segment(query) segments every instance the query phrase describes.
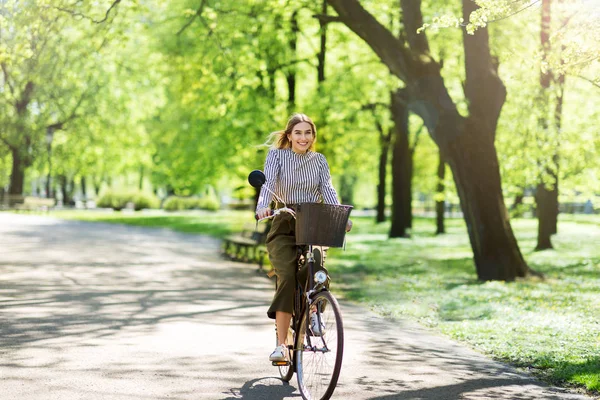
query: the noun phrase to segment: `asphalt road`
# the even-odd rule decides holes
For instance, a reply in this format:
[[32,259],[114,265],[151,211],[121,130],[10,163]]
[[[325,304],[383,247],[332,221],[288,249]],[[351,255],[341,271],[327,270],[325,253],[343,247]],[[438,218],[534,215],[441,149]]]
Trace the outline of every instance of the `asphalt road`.
[[[288,384],[282,382],[267,359],[275,344],[273,323],[265,317],[273,289],[271,281],[256,273],[253,266],[223,260],[219,255],[219,242],[211,238],[163,230],[56,220],[46,217],[0,213],[0,400],[103,399],[111,400],[174,399],[301,399],[295,378]],[[530,377],[412,323],[382,318],[354,304],[341,302],[347,336],[342,374],[333,398],[349,400],[374,399],[585,399],[589,398],[545,385]]]

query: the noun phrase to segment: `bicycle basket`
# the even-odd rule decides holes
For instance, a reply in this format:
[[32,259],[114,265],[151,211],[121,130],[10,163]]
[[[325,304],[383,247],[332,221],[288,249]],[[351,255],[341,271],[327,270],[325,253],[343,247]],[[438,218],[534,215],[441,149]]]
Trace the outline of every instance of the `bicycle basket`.
[[309,245],[333,247],[342,247],[344,242],[346,224],[348,220],[352,207],[347,205],[335,205],[319,203],[302,203],[297,205],[296,210],[296,244],[301,245]]

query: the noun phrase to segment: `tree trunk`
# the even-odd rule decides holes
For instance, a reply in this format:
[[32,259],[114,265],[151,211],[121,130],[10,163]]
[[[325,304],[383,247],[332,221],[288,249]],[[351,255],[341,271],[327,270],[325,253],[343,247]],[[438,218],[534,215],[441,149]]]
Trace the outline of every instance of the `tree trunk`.
[[84,203],[86,200],[87,202],[87,193],[86,180],[85,176],[81,176],[80,180],[80,184],[83,198]]
[[23,194],[24,181],[25,177],[25,169],[26,165],[18,149],[14,148],[11,148],[12,160],[12,170],[10,180],[9,195],[20,196]]
[[72,178],[67,182],[69,182],[67,187],[68,193],[67,191],[69,202],[67,203],[71,206],[75,206],[75,202],[74,198],[76,185],[75,187],[75,181],[74,177],[70,177]]
[[[552,206],[556,182],[551,182],[548,189],[541,177],[540,182],[537,187],[536,198],[538,225],[538,234],[536,250],[541,250],[554,248],[551,243],[553,211]],[[546,115],[547,108],[550,106],[550,96],[549,91],[552,79],[552,71],[549,69],[541,72],[540,78],[542,105],[541,115],[539,118],[540,127],[544,136],[542,140],[550,140],[549,124]],[[551,45],[550,41],[551,21],[551,4],[550,0],[542,0],[541,27],[540,38],[543,57],[542,58],[544,62],[549,55]],[[555,179],[556,173],[550,168],[546,168],[545,172],[551,176],[551,179]]]
[[521,192],[520,193],[516,195],[513,203],[511,207],[511,210],[515,210],[515,212],[517,208],[524,204],[523,202],[524,200],[524,194],[525,193]]
[[[286,77],[288,89],[288,112],[289,114],[293,113],[295,108],[296,80],[296,69],[294,65],[290,65],[286,73]],[[299,13],[295,10],[292,14],[290,23],[291,25],[291,33],[289,41],[289,47],[292,55],[292,59],[297,57],[297,38],[299,30],[297,18]]]
[[[404,191],[404,199],[403,203],[404,217],[408,228],[412,230],[413,215],[412,214],[412,189],[413,167],[413,153],[409,147],[407,156],[406,169],[407,167],[406,185]],[[407,142],[408,140],[409,131],[407,129]]]
[[[560,138],[562,126],[562,117],[564,94],[565,81],[566,77],[562,70],[558,75],[554,82],[558,90],[554,112],[554,121],[557,137],[555,154],[553,156],[553,160],[555,168],[555,196],[553,199],[553,211],[551,223],[551,227],[553,235],[557,233],[559,206],[558,196],[559,190],[559,175],[560,163],[558,151],[560,147]],[[566,26],[566,25],[571,17],[564,17],[561,21],[561,26]],[[562,58],[562,54],[565,49],[564,44],[561,48],[561,55],[560,64],[564,65],[564,59]],[[564,0],[558,0],[559,4],[562,4]]]
[[493,143],[488,136],[481,134],[481,124],[467,119],[465,129],[465,134],[459,137],[448,150],[446,158],[452,170],[473,251],[478,276],[480,280],[502,280],[511,281],[518,277],[524,277],[528,270],[511,228],[508,214],[502,195],[501,182],[496,152]]
[[558,151],[560,144],[560,135],[562,127],[562,113],[564,93],[565,75],[560,73],[557,83],[559,86],[559,94],[556,100],[557,101],[555,109],[555,127],[557,134],[559,137],[557,141],[557,150],[553,156],[553,160],[555,168],[555,182],[552,201],[552,214],[550,223],[551,225],[552,234],[556,234],[557,230],[559,209],[559,202],[558,198],[559,192],[559,171],[560,165]]
[[[325,81],[325,61],[326,53],[327,31],[327,23],[322,19],[319,20],[320,26],[320,50],[317,56],[318,60],[317,71],[317,77],[319,84]],[[327,0],[322,0],[321,14],[325,17],[327,14],[327,8],[328,10]]]
[[[558,201],[559,158],[558,154],[559,140],[561,126],[563,98],[565,76],[561,72],[556,78],[552,70],[547,70],[541,72],[540,81],[544,109],[540,118],[540,124],[547,137],[543,139],[554,142],[555,150],[551,157],[551,166],[546,169],[546,173],[550,175],[551,183],[545,186],[542,179],[537,188],[536,202],[538,202],[538,242],[535,250],[541,250],[553,248],[551,241],[551,235],[557,233],[557,226],[559,206]],[[551,0],[542,0],[542,6],[541,27],[540,38],[544,62],[548,58],[551,50],[551,40],[550,42],[552,17],[551,6]],[[554,82],[558,91],[554,112],[554,125],[556,140],[554,141],[548,128],[550,123],[547,119],[546,112],[551,106],[551,87]]]
[[[319,98],[323,98],[325,94],[325,89],[323,84],[327,78],[325,73],[326,67],[327,35],[327,24],[323,19],[319,19],[319,35],[320,45],[319,52],[317,55],[317,91]],[[326,104],[322,104],[319,108],[318,106],[319,111],[317,115],[318,125],[323,133],[328,123],[327,119],[328,115]],[[328,137],[322,133],[319,137],[319,148],[327,152],[328,141]],[[327,15],[328,9],[327,0],[322,0],[321,9],[322,15]]]
[[100,192],[102,184],[102,180],[97,180],[94,176],[93,181],[93,183],[95,194],[96,201],[99,196],[100,196]]
[[553,229],[553,220],[552,216],[554,213],[554,208],[559,205],[553,200],[557,198],[556,188],[549,190],[542,184],[538,184],[535,198],[537,206],[538,228],[538,235],[537,244],[535,250],[537,251],[549,249],[553,248],[551,241],[551,237]]
[[[401,0],[408,44],[398,39],[361,6],[358,0],[328,0],[338,13],[340,20],[367,42],[392,73],[405,82],[409,91],[410,108],[423,119],[433,140],[437,143],[453,173],[473,251],[477,274],[480,280],[513,280],[517,277],[525,276],[529,270],[523,258],[511,228],[502,192],[498,162],[494,143],[497,121],[506,96],[506,89],[497,75],[497,66],[491,56],[487,29],[480,29],[473,35],[463,34],[466,72],[465,92],[469,106],[469,117],[465,118],[460,115],[444,84],[439,65],[429,53],[426,34],[417,34],[416,29],[410,28],[410,24],[418,24],[423,20],[420,8],[421,0]],[[470,13],[479,7],[471,0],[463,0],[463,19],[468,20]]]
[[63,207],[66,207],[69,203],[69,199],[67,187],[67,177],[64,175],[58,175],[58,180],[60,187],[62,195],[62,201]]
[[[436,235],[443,234],[445,233],[445,198],[441,198],[436,200]],[[437,194],[441,196],[445,194],[445,167],[446,165],[440,151],[439,156],[439,160],[437,172]]]
[[382,138],[381,145],[381,151],[379,159],[379,170],[377,190],[377,207],[376,222],[380,223],[385,221],[385,202],[387,179],[387,167],[389,148],[389,142]]
[[143,188],[144,175],[144,172],[145,170],[143,165],[141,165],[140,168],[139,172],[140,176],[139,177],[138,188],[141,192]]
[[[408,138],[409,131],[408,120],[409,112],[406,103],[406,91],[400,90],[392,94],[391,106],[392,116],[394,123],[394,141],[392,157],[392,208],[391,227],[389,237],[409,237],[410,220],[407,218],[410,214],[411,198],[411,179],[410,156],[410,150]],[[407,207],[409,211],[407,214]]]

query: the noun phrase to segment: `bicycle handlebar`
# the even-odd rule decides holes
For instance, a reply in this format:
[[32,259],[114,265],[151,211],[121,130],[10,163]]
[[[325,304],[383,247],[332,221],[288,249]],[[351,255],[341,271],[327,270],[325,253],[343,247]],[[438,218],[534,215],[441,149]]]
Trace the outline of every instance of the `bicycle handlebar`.
[[286,212],[293,216],[292,217],[296,218],[296,212],[292,209],[287,207],[283,207],[278,209],[277,209],[269,216],[262,218],[259,219],[257,215],[255,213],[255,217],[258,222],[260,222],[266,220],[271,219],[283,212]]

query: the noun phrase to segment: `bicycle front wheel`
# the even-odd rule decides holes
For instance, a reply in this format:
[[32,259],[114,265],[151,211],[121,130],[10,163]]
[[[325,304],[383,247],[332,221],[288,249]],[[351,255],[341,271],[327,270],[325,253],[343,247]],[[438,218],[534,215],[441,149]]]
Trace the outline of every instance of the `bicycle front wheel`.
[[[343,325],[339,305],[331,293],[326,290],[315,295],[309,306],[310,314],[304,313],[298,334],[298,345],[296,351],[296,370],[300,392],[304,400],[325,400],[330,398],[334,391],[339,377],[342,361],[344,342]],[[310,316],[315,313],[315,317]],[[315,321],[311,322],[314,317]]]

